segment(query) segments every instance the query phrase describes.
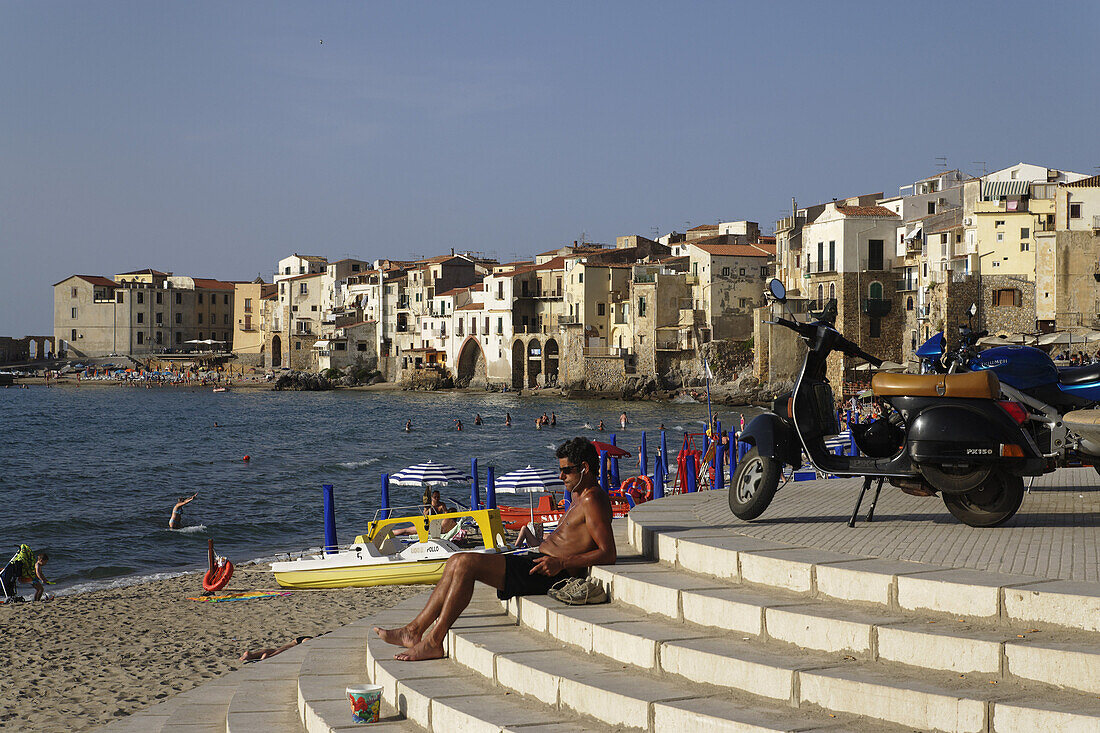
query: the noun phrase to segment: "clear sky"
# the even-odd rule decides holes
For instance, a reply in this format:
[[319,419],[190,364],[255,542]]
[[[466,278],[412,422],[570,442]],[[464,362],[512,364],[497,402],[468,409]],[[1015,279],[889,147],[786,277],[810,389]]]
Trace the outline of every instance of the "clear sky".
[[221,279],[270,278],[277,259],[292,253],[369,258],[437,254],[453,247],[513,259],[582,239],[612,243],[617,235],[663,233],[721,220],[755,219],[769,231],[796,198],[800,205],[898,187],[935,173],[941,155],[950,167],[979,174],[1022,161],[1091,174],[1100,172],[1099,3],[1048,3],[514,2],[56,2],[0,0],[0,335],[52,334],[52,284],[72,274],[104,274],[147,268]]

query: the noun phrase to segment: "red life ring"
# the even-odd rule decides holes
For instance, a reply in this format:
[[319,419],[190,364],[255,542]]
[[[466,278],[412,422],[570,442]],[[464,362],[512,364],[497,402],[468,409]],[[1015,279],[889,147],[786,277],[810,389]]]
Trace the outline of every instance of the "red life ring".
[[204,574],[203,581],[203,589],[211,592],[221,590],[229,581],[233,573],[234,567],[231,561],[226,560],[224,565],[217,566],[213,570],[209,570]]
[[[643,475],[633,477],[626,480],[622,485],[622,491],[629,493],[634,499],[636,504],[653,499],[653,484],[651,480],[648,476]],[[646,487],[644,492],[639,488],[642,486]]]

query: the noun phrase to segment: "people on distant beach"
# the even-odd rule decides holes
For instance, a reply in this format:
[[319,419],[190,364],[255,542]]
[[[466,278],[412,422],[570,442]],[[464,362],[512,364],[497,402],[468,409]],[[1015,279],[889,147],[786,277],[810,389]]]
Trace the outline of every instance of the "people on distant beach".
[[240,656],[239,660],[243,662],[253,662],[267,659],[288,650],[309,639],[314,638],[311,636],[300,636],[282,646],[274,648],[263,648],[247,651]]
[[598,431],[603,432],[605,429],[604,422],[605,421],[601,420],[598,422],[597,429]]
[[482,418],[478,412],[477,414],[475,414],[474,424],[475,426],[479,426],[483,424],[483,422]]
[[412,422],[410,418],[406,423],[404,429],[405,432],[407,433],[411,432],[412,428]]
[[616,563],[617,555],[611,524],[612,511],[609,499],[596,482],[599,459],[594,446],[586,438],[575,438],[562,444],[556,451],[561,477],[574,499],[554,532],[540,544],[536,553],[508,554],[457,553],[448,559],[441,578],[421,612],[405,626],[385,629],[376,626],[375,631],[385,642],[406,648],[394,657],[402,662],[440,658],[444,656],[443,642],[450,628],[469,603],[475,582],[479,580],[497,589],[499,598],[506,599],[518,596],[547,594],[554,585],[574,577],[583,577],[591,566]]
[[619,420],[621,428],[625,429],[627,424],[628,418],[627,420],[627,415],[624,411],[620,416]]
[[507,426],[511,426],[512,422],[512,421],[510,413],[506,413],[506,416],[504,425]]
[[168,525],[170,529],[179,529],[181,526],[181,508],[194,500],[197,496],[197,492],[189,497],[180,497],[174,506],[172,512]]
[[16,602],[24,600],[16,592],[16,585],[18,581],[31,584],[35,589],[34,601],[51,598],[44,592],[44,585],[50,583],[44,576],[43,567],[48,562],[48,555],[44,552],[39,552],[36,557],[27,544],[21,544],[18,550],[0,572],[0,599],[4,602]]

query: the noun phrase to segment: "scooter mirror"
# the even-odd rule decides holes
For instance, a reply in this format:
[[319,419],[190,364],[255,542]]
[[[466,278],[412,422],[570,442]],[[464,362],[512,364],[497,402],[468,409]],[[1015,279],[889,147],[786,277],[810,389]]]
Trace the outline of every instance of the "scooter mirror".
[[781,281],[776,278],[772,278],[768,284],[768,288],[771,295],[774,299],[781,303],[785,303],[786,299],[786,291],[784,286]]

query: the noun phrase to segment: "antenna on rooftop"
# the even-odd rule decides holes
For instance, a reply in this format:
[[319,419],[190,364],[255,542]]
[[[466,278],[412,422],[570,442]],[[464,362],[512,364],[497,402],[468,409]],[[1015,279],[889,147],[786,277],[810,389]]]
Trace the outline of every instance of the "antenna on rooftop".
[[941,168],[946,171],[948,167],[947,158],[946,156],[936,156],[935,158],[936,162],[935,166]]
[[656,240],[659,236],[659,227],[657,226],[653,226],[650,231],[654,234],[653,239]]
[[972,161],[971,164],[974,165],[981,165],[981,170],[982,176],[987,175],[987,165],[986,161]]

